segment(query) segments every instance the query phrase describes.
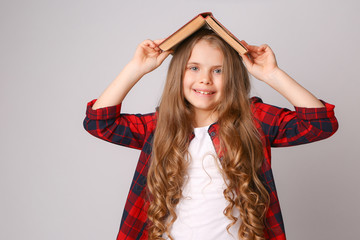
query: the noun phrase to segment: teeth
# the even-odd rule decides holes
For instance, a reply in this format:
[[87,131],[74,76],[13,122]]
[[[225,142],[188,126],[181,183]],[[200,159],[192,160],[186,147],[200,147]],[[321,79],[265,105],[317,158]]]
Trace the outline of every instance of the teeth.
[[211,94],[211,92],[207,92],[196,90],[195,91],[202,94],[209,95]]

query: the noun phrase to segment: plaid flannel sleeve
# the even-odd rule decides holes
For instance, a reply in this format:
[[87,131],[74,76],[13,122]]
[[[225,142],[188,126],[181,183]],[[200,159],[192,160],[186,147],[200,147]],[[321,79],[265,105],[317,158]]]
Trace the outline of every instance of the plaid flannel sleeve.
[[94,136],[109,142],[132,148],[141,149],[144,143],[148,126],[154,121],[153,113],[144,115],[138,114],[120,114],[121,104],[114,106],[106,107],[94,110],[92,108],[97,99],[94,99],[87,104],[86,116],[83,122],[84,129]]
[[263,103],[260,98],[253,98],[253,103],[256,110],[256,116],[261,123],[263,131],[268,137],[272,147],[283,147],[304,144],[328,138],[336,132],[338,128],[338,123],[334,113],[334,105],[321,101],[326,107],[318,108],[313,108],[295,107],[295,112],[285,108],[281,108]]

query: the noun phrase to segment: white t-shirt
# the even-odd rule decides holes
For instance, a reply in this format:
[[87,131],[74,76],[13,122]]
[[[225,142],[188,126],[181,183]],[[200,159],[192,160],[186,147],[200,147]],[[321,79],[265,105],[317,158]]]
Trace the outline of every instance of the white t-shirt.
[[[226,187],[224,180],[220,171],[221,166],[208,131],[209,126],[194,129],[195,136],[190,143],[189,148],[189,152],[191,157],[188,172],[188,178],[183,187],[183,196],[176,208],[177,219],[174,223],[170,231],[172,237],[176,240],[197,240],[201,239],[212,240],[231,240],[238,239],[237,234],[240,224],[240,218],[229,230],[232,235],[227,232],[226,227],[232,222],[222,213],[228,204],[222,192]],[[239,218],[239,210],[233,209],[233,215]],[[166,235],[164,239],[168,239]]]

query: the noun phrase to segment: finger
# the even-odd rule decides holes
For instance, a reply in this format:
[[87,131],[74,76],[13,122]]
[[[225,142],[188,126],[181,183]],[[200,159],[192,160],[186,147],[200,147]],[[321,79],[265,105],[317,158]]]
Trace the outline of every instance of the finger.
[[263,44],[259,46],[259,49],[264,49],[268,47],[266,44]]
[[155,48],[156,46],[156,44],[154,43],[155,42],[149,39],[147,39],[141,43],[145,46],[147,46],[151,48]]
[[249,54],[250,57],[255,58],[256,58],[264,52],[257,46],[251,45],[247,45],[248,52],[246,53]]
[[241,40],[240,43],[246,47],[247,49],[249,45],[245,40],[244,40]]
[[162,51],[156,44],[155,47],[152,49],[155,51],[161,53]]
[[266,51],[267,49],[271,49],[270,48],[267,44],[263,44],[259,46],[259,51]]
[[173,51],[171,50],[169,51],[165,51],[160,54],[157,59],[157,62],[159,66]]
[[250,45],[244,40],[239,41],[246,47],[249,48],[247,47],[252,48],[253,46],[254,45]]
[[154,43],[157,45],[161,44],[165,39],[164,37],[164,39],[160,39],[154,40]]
[[249,56],[246,54],[242,54],[241,56],[244,63],[247,69],[248,68],[253,64],[253,63]]
[[262,48],[263,47],[253,45],[249,45],[249,48],[248,49],[252,52],[259,53],[263,51]]
[[260,53],[262,52],[259,52],[255,51],[257,52],[250,50],[249,49],[248,53],[247,53],[250,60],[255,59],[260,56]]

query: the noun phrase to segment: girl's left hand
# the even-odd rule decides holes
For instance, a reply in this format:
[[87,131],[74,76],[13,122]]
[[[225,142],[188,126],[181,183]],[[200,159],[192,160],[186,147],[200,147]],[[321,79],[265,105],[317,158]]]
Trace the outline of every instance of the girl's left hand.
[[251,74],[256,78],[262,81],[266,82],[279,68],[276,61],[275,55],[272,50],[268,45],[264,44],[260,46],[249,45],[243,40],[240,42],[247,47],[249,53],[241,55],[244,63],[250,74]]

